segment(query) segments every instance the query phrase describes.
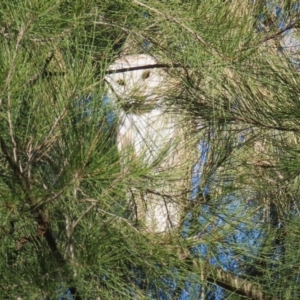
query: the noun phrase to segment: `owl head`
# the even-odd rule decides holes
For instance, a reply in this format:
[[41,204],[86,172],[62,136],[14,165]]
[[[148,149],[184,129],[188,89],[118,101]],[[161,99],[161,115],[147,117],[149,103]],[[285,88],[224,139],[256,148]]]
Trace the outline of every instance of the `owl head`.
[[126,111],[132,111],[136,110],[145,111],[150,110],[160,105],[163,97],[167,91],[166,86],[168,75],[162,68],[156,68],[157,62],[154,58],[149,55],[143,54],[138,54],[134,55],[128,55],[117,59],[113,64],[109,66],[105,80],[108,86],[108,91],[109,97],[112,101],[117,102],[120,107]]

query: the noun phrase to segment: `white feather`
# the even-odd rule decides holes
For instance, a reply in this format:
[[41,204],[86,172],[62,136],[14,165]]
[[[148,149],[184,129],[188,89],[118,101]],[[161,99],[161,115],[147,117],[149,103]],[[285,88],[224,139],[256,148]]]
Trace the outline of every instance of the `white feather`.
[[[135,205],[134,215],[140,221],[144,222],[145,229],[152,232],[164,232],[177,226],[180,221],[180,214],[187,198],[187,191],[189,183],[189,173],[190,167],[186,164],[190,159],[185,151],[183,126],[181,122],[182,116],[165,104],[165,95],[169,94],[171,88],[175,88],[169,75],[162,68],[149,68],[143,69],[112,73],[105,77],[108,84],[108,96],[119,108],[119,124],[117,141],[119,150],[123,158],[123,167],[125,171],[129,164],[135,161],[140,163],[147,167],[159,160],[159,165],[154,168],[152,175],[157,180],[146,182],[147,187],[140,188],[134,185],[127,192],[127,201]],[[138,55],[130,55],[119,58],[108,69],[115,70],[146,66],[157,65],[156,60],[149,55],[142,54]]]

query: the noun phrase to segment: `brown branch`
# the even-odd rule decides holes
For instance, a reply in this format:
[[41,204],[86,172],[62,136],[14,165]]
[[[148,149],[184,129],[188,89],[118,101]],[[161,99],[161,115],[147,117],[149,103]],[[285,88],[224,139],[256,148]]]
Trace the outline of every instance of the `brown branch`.
[[210,265],[207,270],[207,274],[206,279],[208,282],[214,283],[223,288],[236,294],[250,298],[254,300],[279,300],[279,298],[273,296],[263,291],[260,285],[248,281],[242,278],[236,276],[230,273],[214,267]]
[[152,69],[161,68],[187,68],[180,64],[162,64],[156,63],[158,64],[152,64],[140,66],[126,68],[122,68],[114,70],[109,70],[104,73],[107,75],[117,73],[121,73],[133,71],[140,70]]
[[252,282],[245,278],[239,277],[227,271],[225,271],[217,267],[207,264],[205,266],[199,265],[199,261],[191,257],[190,253],[186,253],[184,250],[184,255],[180,258],[186,261],[186,263],[192,267],[192,272],[200,274],[201,280],[206,281],[221,287],[226,290],[240,296],[247,297],[247,299],[258,300],[277,300],[281,299],[271,294],[271,292],[265,292],[260,284]]
[[291,29],[298,28],[299,28],[299,24],[291,23],[284,28],[280,30],[275,33],[265,37],[260,41],[257,43],[260,44],[266,42],[279,36],[287,31]]

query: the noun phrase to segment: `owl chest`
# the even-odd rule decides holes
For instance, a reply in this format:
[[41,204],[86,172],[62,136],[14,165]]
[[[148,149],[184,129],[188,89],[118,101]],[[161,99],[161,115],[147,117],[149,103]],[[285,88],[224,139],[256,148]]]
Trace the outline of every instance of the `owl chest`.
[[150,112],[138,115],[132,114],[123,114],[121,117],[118,133],[118,149],[121,151],[127,148],[132,150],[133,154],[146,162],[151,163],[162,153],[165,153],[175,140],[178,133],[175,124],[176,118],[170,113],[155,109]]

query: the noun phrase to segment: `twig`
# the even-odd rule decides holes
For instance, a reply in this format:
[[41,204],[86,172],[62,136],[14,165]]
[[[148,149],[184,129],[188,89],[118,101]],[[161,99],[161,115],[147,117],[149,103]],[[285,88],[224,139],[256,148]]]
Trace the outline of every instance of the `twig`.
[[116,218],[124,222],[137,232],[139,232],[139,230],[131,224],[128,220],[124,218],[108,212],[102,209],[98,208],[97,211],[101,212]]
[[289,30],[295,28],[299,28],[300,26],[300,25],[293,23],[291,23],[284,28],[275,33],[265,37],[260,41],[257,43],[260,44],[266,42],[279,36]]
[[[62,119],[66,116],[67,112],[66,108],[64,108],[62,112],[60,114],[56,119],[53,124],[49,132],[42,143],[35,149],[34,150],[34,155],[37,156],[37,153],[41,150],[43,150],[43,152],[39,157],[35,158],[35,161],[37,161],[41,159],[45,154],[48,150],[48,149],[52,142],[55,136],[53,137],[52,135],[54,131],[57,127]],[[52,137],[51,139],[49,138]]]
[[[128,220],[128,219],[122,217],[114,214],[102,209],[98,208],[97,207],[97,211],[103,213],[112,217],[116,218],[125,223],[135,230],[137,232],[139,232],[139,230],[132,225]],[[93,204],[84,212],[83,213],[74,224],[73,227],[73,231],[76,226],[77,226],[80,221],[84,216],[85,215],[94,207],[98,205],[99,201],[99,200],[91,198],[89,198],[83,199],[88,202],[92,202]]]
[[75,228],[86,214],[88,214],[90,210],[96,206],[98,202],[97,203],[95,199],[95,203],[94,203],[84,211],[80,217],[76,220],[72,226],[71,234],[72,234]]
[[[23,27],[20,31],[18,35],[14,53],[12,58],[6,80],[6,86],[8,90],[7,103],[7,112],[9,127],[9,132],[12,144],[13,144],[13,158],[15,163],[18,163],[17,150],[17,144],[14,135],[14,130],[11,113],[12,103],[11,96],[12,98],[11,92],[9,87],[11,82],[13,73],[15,68],[15,64],[19,48],[27,30],[31,24],[32,20],[30,20],[27,25]],[[18,167],[19,167],[20,171],[22,172],[21,162]]]
[[162,68],[187,68],[180,64],[166,64],[158,63],[156,64],[152,64],[140,66],[124,68],[117,69],[115,70],[108,70],[104,73],[107,75],[111,74],[128,72],[132,71],[141,70],[153,69]]

